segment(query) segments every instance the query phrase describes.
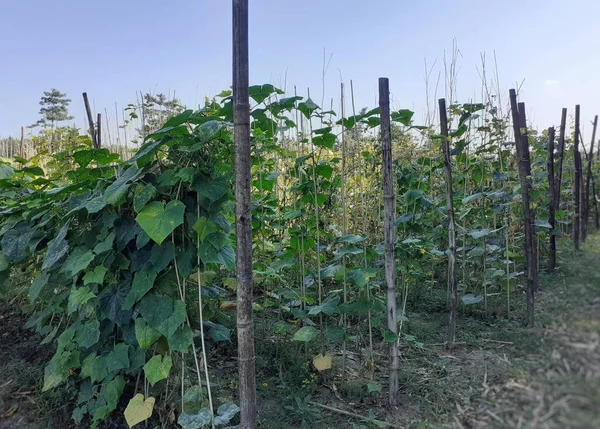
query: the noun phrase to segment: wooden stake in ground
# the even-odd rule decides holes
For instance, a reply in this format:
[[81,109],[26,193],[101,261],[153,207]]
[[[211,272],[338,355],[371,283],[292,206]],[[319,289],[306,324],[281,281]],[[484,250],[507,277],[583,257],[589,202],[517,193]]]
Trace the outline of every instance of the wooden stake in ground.
[[440,126],[442,138],[442,149],[444,157],[444,161],[446,184],[447,218],[448,216],[448,247],[449,251],[448,258],[448,275],[449,301],[449,312],[448,333],[447,348],[450,350],[454,348],[456,339],[457,297],[457,281],[455,269],[456,261],[456,238],[453,199],[452,174],[450,144],[448,134],[448,123],[446,106],[446,102],[443,98],[439,100]]
[[21,127],[21,134],[20,145],[19,156],[22,158],[24,158],[24,137],[25,133],[24,132],[24,127]]
[[94,148],[99,148],[97,141],[96,134],[93,117],[88,97],[86,92],[83,92],[83,97],[86,113],[88,121],[90,135],[92,140],[92,144]]
[[566,124],[567,114],[567,109],[563,107],[561,117],[561,126],[559,136],[557,152],[557,168],[555,182],[555,204],[554,206],[556,210],[560,210],[560,197],[562,181],[563,161],[564,150],[565,144]]
[[556,199],[554,171],[554,150],[555,130],[552,126],[548,131],[549,138],[547,150],[548,151],[547,164],[547,170],[549,186],[549,222],[551,226],[550,237],[549,236],[550,243],[548,271],[553,272],[556,267],[556,246],[555,209]]
[[[390,108],[389,101],[389,80],[385,78],[379,78],[379,100],[381,124],[382,159],[384,211],[384,237],[385,259],[385,277],[387,289],[387,317],[388,329],[396,335],[398,332],[395,281],[395,225],[394,221],[395,199],[393,181],[391,138]],[[398,340],[390,342],[389,357],[389,404],[393,406],[398,405],[398,388],[399,384],[398,377],[399,360],[398,351]]]
[[102,134],[102,124],[101,115],[102,114],[98,113],[97,117],[97,121],[96,140],[96,144],[95,148],[97,149],[101,148]]
[[[537,264],[534,255],[533,246],[534,244],[532,226],[533,226],[530,202],[530,170],[527,165],[530,156],[525,157],[523,141],[524,141],[522,130],[521,118],[517,102],[515,89],[511,89],[509,93],[516,149],[518,161],[518,168],[521,187],[521,191],[525,237],[525,244],[527,279],[527,302],[525,322],[527,326],[533,327],[534,323],[534,311],[535,271]],[[525,136],[527,136],[525,127]]]
[[251,204],[251,152],[250,129],[249,78],[248,32],[248,0],[232,0],[233,16],[233,96],[235,163],[235,191],[236,231],[237,318],[240,418],[240,429],[254,429],[256,425],[256,391],[253,314],[252,243]]
[[[593,122],[591,145],[590,147],[589,154],[586,151],[587,165],[587,171],[586,180],[583,198],[583,207],[582,230],[582,242],[587,238],[587,229],[589,220],[590,206],[590,191],[592,176],[592,165],[594,153],[594,146],[596,133],[598,122],[598,116],[596,115]],[[591,194],[594,198],[593,187]]]
[[576,250],[579,250],[580,244],[581,220],[581,188],[582,166],[581,155],[579,151],[579,145],[580,131],[579,127],[580,121],[580,105],[575,105],[575,119],[574,142],[574,161],[575,167],[574,190],[575,212],[573,229],[574,241],[574,246]]

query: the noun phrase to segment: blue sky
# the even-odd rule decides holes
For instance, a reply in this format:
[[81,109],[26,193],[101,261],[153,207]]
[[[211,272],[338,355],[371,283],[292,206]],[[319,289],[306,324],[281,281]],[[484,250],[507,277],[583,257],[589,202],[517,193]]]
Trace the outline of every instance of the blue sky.
[[[425,109],[425,59],[430,66],[437,60],[431,83],[434,87],[445,51],[449,55],[455,38],[459,49],[458,100],[462,102],[480,98],[481,83],[476,67],[481,65],[480,55],[485,52],[491,74],[495,50],[502,89],[507,89],[524,80],[521,99],[527,103],[529,118],[540,128],[558,122],[561,108],[581,104],[584,124],[600,111],[600,57],[598,53],[600,2],[596,0],[499,0],[495,1],[437,0],[250,0],[250,63],[251,83],[286,84],[291,93],[295,84],[302,96],[310,86],[312,98],[320,104],[322,93],[323,49],[331,59],[325,80],[325,97],[327,108],[332,97],[339,99],[339,82],[353,80],[357,105],[375,107],[377,77],[389,76],[394,107],[415,109],[419,118]],[[0,9],[0,136],[19,135],[20,127],[37,121],[41,92],[55,87],[72,97],[71,111],[80,127],[84,122],[81,93],[87,90],[96,111],[114,115],[115,102],[121,107],[135,100],[136,91],[173,92],[189,107],[231,85],[231,1],[225,0],[105,0],[101,2],[81,0],[3,0]],[[438,95],[443,96],[443,77]]]

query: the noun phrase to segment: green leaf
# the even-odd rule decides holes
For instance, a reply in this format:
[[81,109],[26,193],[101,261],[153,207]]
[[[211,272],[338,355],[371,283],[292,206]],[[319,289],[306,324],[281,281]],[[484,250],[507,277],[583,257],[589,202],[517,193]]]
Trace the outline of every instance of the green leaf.
[[102,284],[104,280],[105,275],[108,270],[105,266],[96,266],[93,271],[87,271],[83,278],[84,286],[91,283],[96,284]]
[[476,230],[470,231],[469,233],[474,239],[478,239],[483,238],[489,235],[492,231],[492,230],[485,228],[486,229]]
[[105,362],[105,358],[96,355],[96,353],[92,353],[85,358],[82,364],[81,371],[81,377],[90,377],[92,382],[99,382],[103,380],[108,374]]
[[340,243],[348,243],[353,244],[364,241],[367,238],[364,236],[350,234],[346,234],[338,238],[337,241]]
[[67,363],[70,356],[70,352],[62,352],[56,354],[46,366],[44,370],[44,382],[42,392],[45,392],[53,388],[58,386],[67,380],[69,368]]
[[104,193],[104,198],[106,203],[112,205],[120,205],[124,201],[131,183],[142,173],[142,169],[134,165],[132,165],[117,179],[110,185],[106,189]]
[[134,193],[133,206],[135,211],[138,213],[144,208],[144,206],[156,196],[156,188],[150,184],[143,185],[145,186],[139,185],[135,187]]
[[217,232],[217,224],[207,220],[205,217],[199,217],[193,226],[194,231],[198,232],[198,238],[202,243],[207,236]]
[[192,187],[200,196],[209,200],[209,202],[213,203],[219,200],[225,196],[229,190],[230,182],[229,177],[225,176],[220,176],[216,177],[202,177],[198,178]]
[[143,367],[145,376],[148,381],[152,386],[159,381],[164,379],[168,377],[170,370],[172,366],[172,359],[170,356],[166,356],[154,355]]
[[539,219],[536,219],[534,223],[535,225],[536,226],[541,228],[552,229],[552,228],[551,224],[547,221]]
[[181,301],[174,301],[174,309],[172,315],[159,324],[157,330],[162,334],[169,339],[176,331],[186,320],[186,311],[185,304]]
[[256,103],[260,104],[270,96],[276,94],[284,94],[284,92],[278,89],[269,83],[264,85],[254,85],[249,87],[249,95]]
[[217,342],[230,341],[231,330],[222,325],[208,321],[203,322],[203,324],[209,327],[208,336]]
[[129,289],[129,281],[124,281],[116,287],[105,288],[99,296],[100,310],[112,321],[116,323],[120,326],[130,322],[132,314],[132,310],[122,310],[122,308],[124,301]]
[[405,126],[409,126],[411,122],[414,112],[411,111],[407,109],[402,109],[396,112],[392,112],[391,116],[391,120],[395,122],[399,122]]
[[372,381],[367,384],[368,393],[370,393],[377,392],[377,393],[381,392],[382,388],[381,384],[380,384],[376,382]]
[[340,296],[334,296],[336,297],[331,297],[325,300],[322,304],[311,307],[308,314],[311,315],[317,315],[323,313],[329,315],[333,314],[337,308],[340,301]]
[[355,246],[346,246],[342,248],[337,252],[336,252],[334,260],[338,260],[347,255],[356,255],[361,254],[363,253],[363,249]]
[[173,314],[173,299],[167,296],[151,293],[144,296],[138,306],[137,309],[147,322],[154,327],[158,327],[159,325]]
[[476,295],[470,294],[468,294],[461,297],[461,301],[466,305],[470,305],[479,303],[483,301],[484,300],[483,296]]
[[140,348],[144,349],[148,349],[160,338],[161,334],[157,330],[152,328],[143,318],[139,317],[135,319],[135,332],[136,338],[139,344]]
[[203,408],[196,413],[192,413],[184,412],[180,414],[177,423],[184,429],[200,429],[207,425],[211,424],[212,416],[210,410],[206,408]]
[[85,205],[85,207],[89,214],[94,214],[99,212],[106,206],[106,202],[103,195],[99,195],[89,200]]
[[71,253],[66,260],[63,265],[62,270],[70,275],[70,276],[75,277],[79,272],[84,270],[87,268],[94,258],[92,251],[87,249],[84,247],[76,247]]
[[47,284],[50,277],[50,273],[44,272],[36,277],[30,287],[29,292],[29,300],[32,304],[38,297],[44,287]]
[[110,153],[108,149],[104,148],[98,149],[89,149],[77,151],[73,153],[73,157],[76,163],[82,168],[87,167],[92,161],[96,161],[100,165],[106,165],[119,160],[119,154]]
[[232,403],[227,403],[220,406],[217,411],[218,416],[214,417],[214,423],[216,426],[229,424],[228,423],[239,413],[240,409],[236,404]]
[[77,288],[72,288],[68,300],[68,313],[69,315],[73,313],[78,310],[81,306],[85,305],[88,301],[97,296],[92,292],[91,292],[87,286]]
[[5,255],[0,250],[0,272],[6,271],[9,267],[9,263]]
[[93,250],[93,253],[97,255],[101,254],[107,251],[112,249],[115,238],[115,234],[111,232],[106,238],[106,239],[101,242],[97,243]]
[[100,335],[100,324],[99,320],[95,319],[79,327],[75,336],[75,340],[80,346],[84,348],[88,348],[92,346],[98,342]]
[[294,334],[293,341],[309,342],[316,338],[318,336],[319,332],[317,329],[311,326],[305,326],[301,328]]
[[106,367],[108,372],[111,373],[111,372],[129,368],[130,364],[129,357],[128,355],[130,346],[124,343],[119,343],[114,346],[112,351],[106,356],[105,361]]
[[193,337],[193,333],[189,326],[184,325],[176,331],[172,336],[168,338],[168,345],[170,350],[179,352],[183,353],[187,352],[190,347],[192,343]]
[[160,244],[175,228],[183,223],[183,217],[185,209],[185,205],[181,201],[173,200],[164,207],[162,203],[155,201],[147,204],[139,213],[136,220],[142,228],[156,243]]
[[154,285],[157,275],[156,271],[147,271],[143,270],[135,273],[130,290],[123,304],[122,309],[127,310],[131,309],[135,303],[141,299]]
[[353,284],[359,287],[365,287],[368,283],[370,279],[376,276],[377,272],[376,268],[362,268],[358,269],[354,269],[348,272],[347,280]]
[[66,222],[61,228],[56,236],[49,242],[42,267],[43,270],[53,269],[56,265],[67,252],[69,248],[66,240],[65,239],[67,232],[68,232],[70,223]]
[[413,189],[406,192],[405,197],[408,204],[412,204],[417,202],[417,200],[423,196],[424,192],[424,191],[416,189]]
[[155,402],[155,397],[149,397],[144,400],[144,395],[138,393],[130,400],[124,412],[124,416],[128,425],[130,428],[148,419],[152,416]]
[[21,222],[7,231],[2,238],[1,242],[2,250],[7,259],[12,262],[19,262],[26,258],[26,250],[28,249],[31,237],[33,232],[28,224],[24,222]]
[[207,237],[199,246],[199,255],[204,265],[212,263],[226,267],[228,269],[233,269],[235,262],[235,254],[227,235],[221,232],[218,232]]

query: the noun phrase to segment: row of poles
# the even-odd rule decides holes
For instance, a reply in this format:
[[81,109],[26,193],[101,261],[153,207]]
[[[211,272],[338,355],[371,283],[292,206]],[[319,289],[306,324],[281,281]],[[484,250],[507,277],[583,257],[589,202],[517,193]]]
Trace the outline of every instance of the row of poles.
[[[256,428],[256,392],[253,318],[252,311],[253,288],[252,269],[250,146],[250,109],[248,89],[248,0],[233,0],[233,83],[236,192],[236,208],[237,326],[240,387],[239,392],[241,415],[240,429],[252,429]],[[521,193],[524,226],[527,281],[526,291],[527,301],[525,320],[527,326],[534,327],[534,307],[535,293],[538,289],[538,252],[535,225],[535,216],[531,202],[533,183],[525,103],[518,102],[516,90],[510,89],[509,95]],[[395,199],[393,181],[389,89],[389,79],[379,78],[379,103],[381,115],[382,166],[383,174],[385,274],[387,293],[387,320],[389,329],[397,335],[398,327],[396,320],[395,245],[396,236],[394,223]],[[451,155],[446,100],[439,99],[440,122],[446,181],[449,256],[448,279],[450,291],[448,335],[447,347],[451,349],[455,347],[458,292],[456,272],[456,227],[454,217]],[[584,188],[581,154],[579,150],[580,136],[580,105],[575,108],[574,152],[575,170],[574,184],[575,214],[573,228],[574,247],[579,250],[580,242],[586,239],[591,195],[596,208],[596,224],[598,228],[598,213],[592,165],[595,135],[598,120],[596,115],[593,125],[592,141],[589,153],[585,151],[587,162],[587,174]],[[556,268],[556,215],[560,202],[567,110],[563,109],[556,156],[554,147],[555,129],[549,128],[548,161],[550,241],[549,272]],[[389,351],[389,404],[395,407],[398,403],[399,370],[398,342],[392,342]]]

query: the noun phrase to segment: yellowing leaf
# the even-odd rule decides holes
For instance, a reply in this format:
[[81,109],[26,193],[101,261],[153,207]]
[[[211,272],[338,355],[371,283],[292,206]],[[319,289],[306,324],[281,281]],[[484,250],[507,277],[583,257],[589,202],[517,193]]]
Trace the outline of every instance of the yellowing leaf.
[[327,370],[332,368],[332,356],[330,355],[325,355],[319,354],[313,358],[313,364],[316,369],[320,372]]
[[234,301],[223,301],[220,306],[221,310],[226,310],[235,309],[236,307],[236,302]]
[[127,423],[130,428],[137,424],[146,420],[152,416],[155,399],[154,397],[149,397],[144,400],[144,394],[136,394],[129,402],[124,412],[124,415]]

